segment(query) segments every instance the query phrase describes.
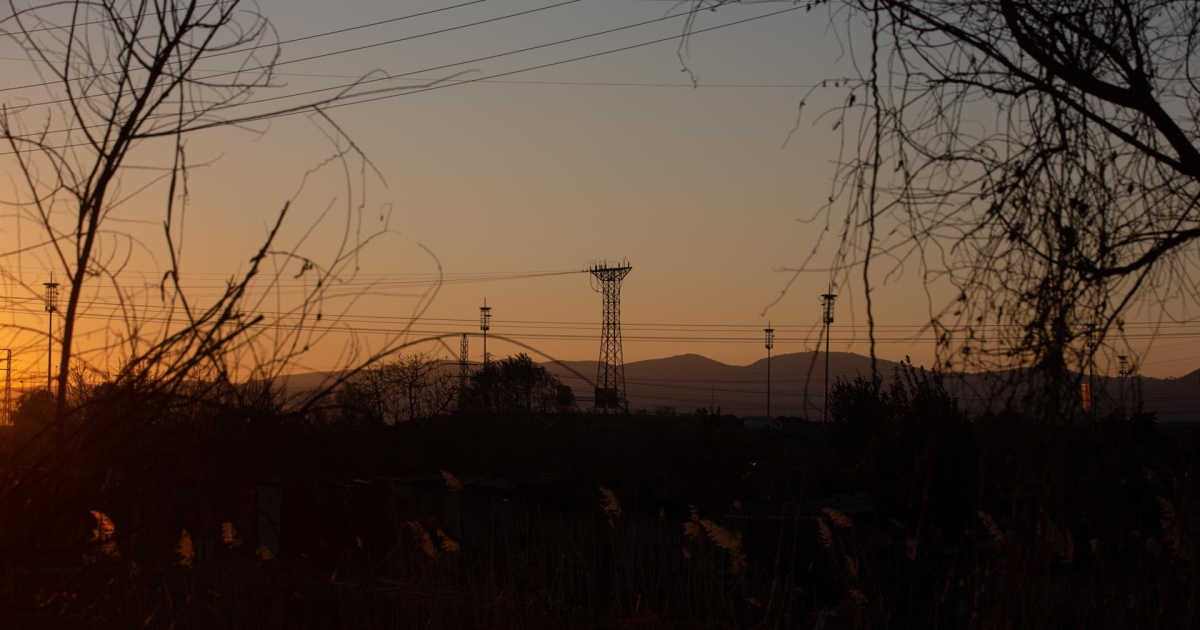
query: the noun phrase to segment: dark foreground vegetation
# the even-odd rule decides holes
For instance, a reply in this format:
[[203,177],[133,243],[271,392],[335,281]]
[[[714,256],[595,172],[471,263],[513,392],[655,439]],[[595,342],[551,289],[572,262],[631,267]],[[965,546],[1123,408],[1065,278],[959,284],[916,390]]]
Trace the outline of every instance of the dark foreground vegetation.
[[283,409],[275,392],[263,385],[211,388],[204,397],[158,396],[129,387],[93,387],[64,430],[36,422],[39,396],[22,400],[22,423],[0,437],[3,465],[0,600],[6,627],[186,628],[1190,628],[1199,627],[1195,463],[1200,441],[1194,428],[1162,426],[1145,417],[1065,424],[1014,416],[969,420],[940,389],[936,377],[909,369],[892,385],[862,379],[838,386],[830,427],[786,418],[778,430],[748,430],[733,418],[711,414],[607,416],[575,412],[468,412],[382,425],[329,407],[297,416]]

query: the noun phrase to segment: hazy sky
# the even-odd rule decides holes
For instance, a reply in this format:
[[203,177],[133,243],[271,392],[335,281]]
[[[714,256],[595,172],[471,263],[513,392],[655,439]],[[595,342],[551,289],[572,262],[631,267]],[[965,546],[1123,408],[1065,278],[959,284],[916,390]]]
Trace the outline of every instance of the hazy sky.
[[[845,89],[811,87],[853,73],[842,27],[822,9],[790,12],[693,36],[681,64],[677,40],[478,82],[467,81],[677,35],[684,21],[676,18],[557,46],[408,76],[414,85],[444,78],[435,89],[329,110],[329,115],[368,157],[381,177],[328,166],[300,184],[330,153],[329,126],[303,115],[194,134],[187,142],[192,171],[183,271],[200,296],[211,295],[231,273],[244,268],[283,202],[295,198],[287,243],[329,211],[300,249],[317,258],[335,248],[345,233],[372,234],[386,222],[391,231],[362,252],[357,282],[333,290],[354,295],[370,284],[372,295],[327,306],[367,345],[383,342],[423,303],[417,296],[440,268],[446,279],[412,335],[476,332],[483,298],[493,307],[492,334],[512,336],[560,359],[591,359],[597,356],[601,302],[585,274],[540,275],[582,269],[591,259],[627,259],[634,266],[621,294],[626,361],[695,352],[729,363],[747,364],[763,357],[762,328],[769,320],[778,329],[775,354],[812,349],[819,335],[820,299],[831,276],[821,272],[802,274],[764,316],[763,310],[777,298],[816,242],[825,223],[811,221],[827,198],[842,131],[816,115],[844,99]],[[299,62],[293,60],[440,30],[556,4],[555,0],[490,0],[434,14],[284,45],[275,89],[254,94],[258,98],[338,86],[378,71],[398,75],[620,27],[687,10],[685,4],[648,0],[585,0],[449,32]],[[263,0],[258,5],[285,41],[461,3],[451,1]],[[929,335],[920,331],[930,308],[920,279],[912,268],[875,292],[881,357],[928,362],[933,354]],[[129,232],[139,237],[128,267],[153,283],[161,266],[161,194],[152,189],[123,208]],[[39,287],[50,266],[45,252],[6,258],[11,323],[42,329],[44,316],[27,285]],[[1188,372],[1197,326],[1170,329],[1186,336],[1161,339],[1143,362],[1143,373],[1162,376]],[[865,353],[865,321],[855,287],[841,287],[832,346]],[[32,374],[44,366],[44,340],[12,329],[5,333],[19,355],[16,370]],[[696,30],[791,8],[788,3],[766,3],[699,14]],[[330,368],[345,346],[345,335],[333,332],[306,360],[307,367]],[[29,67],[10,46],[4,49],[5,82],[25,80]],[[7,251],[17,240],[17,224],[7,215],[0,227]],[[162,145],[137,154],[148,165],[169,156]],[[112,297],[94,293],[95,313],[112,312]],[[362,222],[343,223],[345,204],[361,208]],[[488,350],[502,356],[518,349],[493,337]],[[30,91],[1,93],[5,99],[45,97]],[[364,86],[363,90],[404,84],[395,79]],[[827,265],[831,250],[814,259],[814,268]],[[471,359],[480,359],[479,340],[471,339]],[[808,93],[807,107],[797,126],[798,104]],[[1129,320],[1150,322],[1158,316],[1142,312]],[[265,107],[299,103],[302,99],[281,99]],[[215,58],[204,70],[228,70]]]

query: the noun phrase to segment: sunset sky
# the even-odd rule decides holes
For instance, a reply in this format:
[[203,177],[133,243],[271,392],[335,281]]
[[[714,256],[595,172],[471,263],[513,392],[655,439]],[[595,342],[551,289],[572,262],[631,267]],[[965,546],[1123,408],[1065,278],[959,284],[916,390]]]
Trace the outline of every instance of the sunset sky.
[[[780,14],[695,35],[681,54],[677,39],[535,70],[507,73],[681,34],[685,22],[678,18],[491,60],[470,60],[686,12],[689,4],[648,0],[584,0],[475,26],[468,24],[557,4],[556,0],[487,0],[438,13],[283,45],[275,89],[255,92],[261,98],[344,85],[358,77],[409,76],[359,87],[359,91],[444,80],[428,91],[390,92],[387,98],[327,110],[379,172],[327,166],[300,184],[331,153],[328,124],[304,114],[195,133],[187,141],[190,175],[183,276],[201,300],[216,294],[226,277],[246,267],[283,203],[295,199],[284,241],[294,243],[314,222],[318,226],[298,250],[317,259],[335,249],[345,233],[364,235],[391,228],[362,252],[354,282],[333,287],[325,321],[333,330],[296,369],[330,369],[345,357],[346,329],[371,348],[408,323],[440,268],[445,280],[410,336],[478,331],[478,308],[485,298],[493,313],[491,333],[515,338],[559,359],[595,359],[599,346],[600,298],[581,271],[593,259],[627,260],[634,266],[621,293],[626,362],[692,352],[739,365],[765,357],[761,330],[770,321],[777,330],[775,354],[811,350],[820,336],[820,295],[827,289],[832,248],[823,248],[793,283],[790,269],[802,265],[826,226],[822,214],[844,130],[820,114],[841,102],[847,90],[822,83],[855,73],[844,22],[821,7],[810,12],[776,1],[699,13],[694,31],[759,16]],[[880,357],[930,362],[933,336],[921,330],[931,310],[951,294],[945,286],[924,287],[914,265],[884,281],[891,267],[880,266],[875,293]],[[45,339],[36,333],[46,326],[38,292],[53,267],[47,250],[5,256],[2,294],[8,324],[0,340],[15,350],[14,379],[44,377]],[[262,0],[258,5],[284,41],[382,21],[466,1]],[[138,242],[128,248],[127,284],[155,285],[162,271],[162,182],[158,183],[113,214]],[[1148,347],[1149,325],[1162,315],[1147,308],[1130,313],[1129,354],[1141,354],[1142,374],[1173,377],[1190,371],[1200,325],[1163,325],[1163,336]],[[860,286],[840,287],[832,347],[866,353],[866,324]],[[37,235],[5,209],[0,226],[6,254],[33,243]],[[21,52],[8,43],[3,50],[4,85],[24,85],[35,78]],[[140,164],[160,164],[171,155],[167,141],[150,141],[137,154]],[[37,88],[0,92],[7,103],[35,103],[54,93]],[[112,293],[89,293],[93,315],[114,313]],[[237,116],[302,102],[302,97],[236,108]],[[454,27],[459,29],[352,52],[339,51]],[[95,318],[82,344],[97,343],[105,320]],[[520,348],[491,338],[488,351],[504,356]],[[146,290],[139,299],[152,322],[155,292]],[[430,350],[442,355],[458,352],[457,338]],[[8,156],[6,195],[18,185]],[[287,274],[281,286],[290,291],[305,281]],[[215,58],[202,64],[205,71],[229,70]],[[145,176],[134,172],[123,188],[131,192]],[[345,223],[347,200],[362,216]],[[287,294],[260,308],[286,308]],[[479,340],[471,339],[472,360],[480,360]]]

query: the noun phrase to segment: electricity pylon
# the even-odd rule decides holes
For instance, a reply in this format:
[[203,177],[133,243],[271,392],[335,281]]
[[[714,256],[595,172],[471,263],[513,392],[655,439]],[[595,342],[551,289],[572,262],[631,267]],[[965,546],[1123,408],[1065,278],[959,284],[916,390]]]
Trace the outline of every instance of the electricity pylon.
[[620,319],[620,285],[632,268],[627,261],[611,264],[605,261],[591,264],[587,270],[596,281],[592,288],[603,294],[603,317],[600,356],[595,387],[595,397],[594,408],[605,413],[618,410],[628,413],[628,401],[626,397]]

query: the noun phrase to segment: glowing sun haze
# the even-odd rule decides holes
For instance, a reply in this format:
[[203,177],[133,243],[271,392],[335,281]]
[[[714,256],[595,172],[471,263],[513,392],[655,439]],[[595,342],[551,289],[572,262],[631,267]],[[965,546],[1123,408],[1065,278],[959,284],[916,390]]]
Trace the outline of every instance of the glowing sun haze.
[[[567,44],[406,77],[414,86],[445,78],[435,89],[331,110],[327,113],[369,159],[374,169],[317,168],[332,151],[328,124],[303,114],[193,134],[186,142],[191,164],[182,276],[200,298],[217,294],[225,278],[247,266],[284,202],[294,199],[282,238],[316,260],[350,240],[390,227],[357,258],[354,282],[334,287],[321,324],[330,328],[296,369],[331,369],[347,358],[349,330],[362,351],[411,323],[411,338],[478,331],[478,308],[486,297],[493,314],[489,352],[502,356],[523,349],[498,338],[507,335],[559,359],[595,359],[598,349],[601,300],[584,273],[548,274],[582,270],[591,259],[627,259],[633,266],[622,293],[625,361],[693,352],[731,363],[747,364],[764,357],[762,328],[770,321],[777,330],[775,354],[812,350],[820,333],[820,302],[830,274],[805,273],[789,286],[787,268],[801,265],[827,225],[810,221],[826,201],[843,135],[817,114],[839,103],[845,91],[831,87],[813,91],[798,123],[798,103],[820,81],[853,73],[844,37],[832,31],[827,11],[787,13],[694,36],[682,52],[676,40],[476,83],[462,82],[680,34],[684,21],[674,19]],[[441,13],[283,45],[276,90],[259,90],[253,98],[338,86],[376,71],[397,75],[614,28],[687,10],[677,3],[642,0],[588,0],[460,30],[294,63],[296,59],[426,33],[557,3],[553,0],[489,0]],[[915,267],[875,289],[880,357],[930,362],[933,337],[920,329],[930,312],[926,289],[937,307],[949,295],[943,287],[925,287]],[[18,352],[14,376],[45,374],[45,318],[37,293],[52,267],[48,250],[5,259],[9,324],[2,339]],[[462,2],[261,0],[258,6],[284,40],[385,20]],[[118,214],[138,243],[109,246],[130,253],[126,282],[146,288],[138,298],[152,317],[155,289],[164,265],[162,239],[163,182],[134,197]],[[841,287],[833,347],[866,353],[860,287]],[[699,13],[696,30],[780,10],[787,5],[766,3]],[[1166,376],[1192,368],[1182,351],[1165,344],[1142,372]],[[18,226],[8,213],[0,221],[6,252],[35,238],[32,225]],[[6,83],[24,82],[33,76],[10,44],[4,50]],[[134,161],[154,165],[170,159],[169,143],[147,142]],[[114,312],[111,288],[90,293],[94,314]],[[100,345],[106,321],[94,318],[81,344]],[[258,305],[265,311],[291,308],[287,291]],[[444,357],[458,353],[457,337],[427,348]],[[287,275],[280,286],[293,291],[308,280]],[[131,192],[147,175],[131,173],[123,188]],[[812,261],[814,269],[827,265],[831,248]],[[215,58],[202,64],[205,70],[226,70]],[[480,360],[479,340],[471,339],[472,360]],[[445,278],[433,297],[428,292],[439,273]],[[347,222],[346,205],[362,215]]]

